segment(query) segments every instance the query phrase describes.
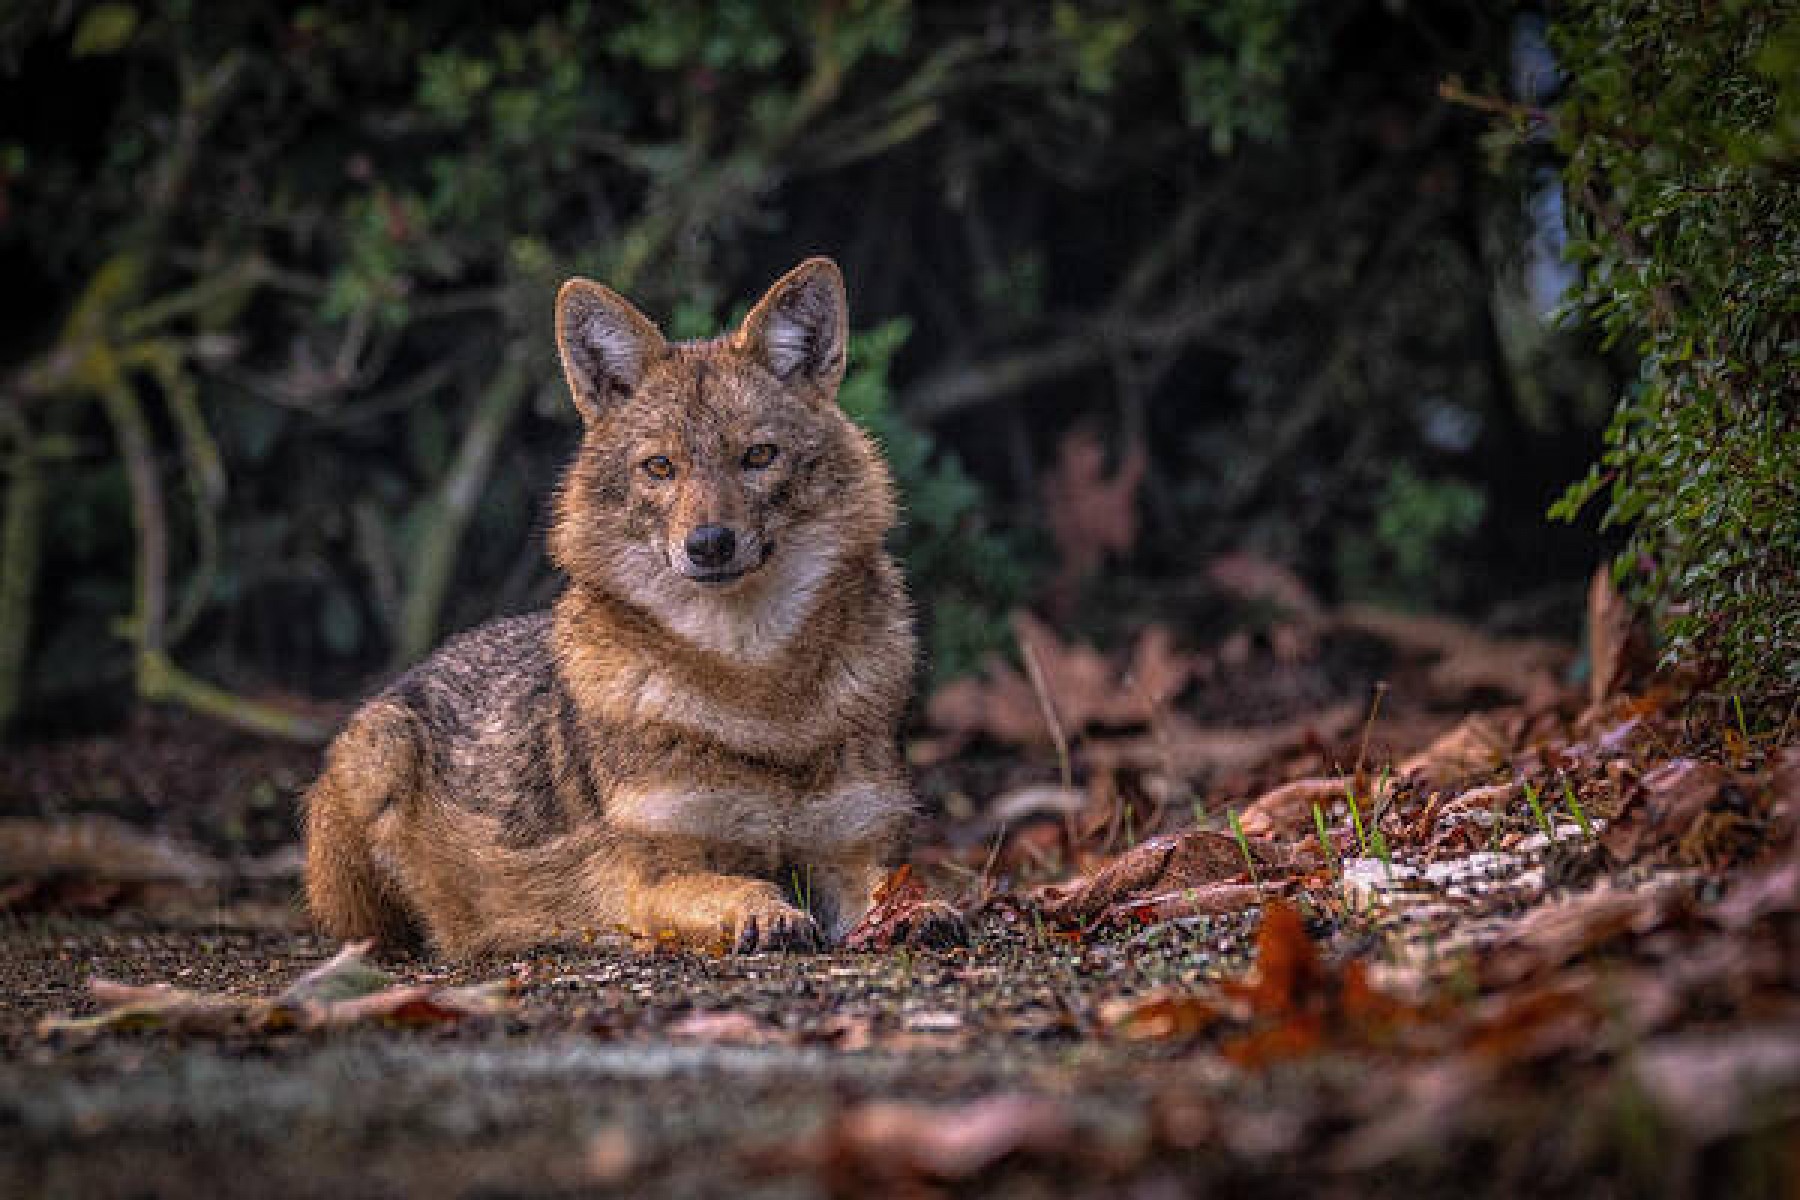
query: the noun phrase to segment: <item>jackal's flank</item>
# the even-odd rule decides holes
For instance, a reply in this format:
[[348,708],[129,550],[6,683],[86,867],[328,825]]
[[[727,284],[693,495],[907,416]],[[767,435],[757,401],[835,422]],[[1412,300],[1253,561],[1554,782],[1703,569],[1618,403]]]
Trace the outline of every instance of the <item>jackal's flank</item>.
[[569,585],[550,612],[494,622],[455,639],[365,705],[335,742],[308,800],[308,894],[315,917],[330,934],[398,942],[421,934],[447,953],[493,950],[608,931],[740,948],[809,947],[840,938],[864,913],[899,848],[912,803],[897,753],[896,727],[911,681],[914,645],[903,583],[882,542],[896,515],[890,478],[876,449],[835,404],[846,361],[847,315],[841,274],[830,260],[812,258],[781,279],[728,337],[673,344],[621,296],[589,280],[570,280],[558,294],[555,337],[584,434],[557,498],[549,549]]

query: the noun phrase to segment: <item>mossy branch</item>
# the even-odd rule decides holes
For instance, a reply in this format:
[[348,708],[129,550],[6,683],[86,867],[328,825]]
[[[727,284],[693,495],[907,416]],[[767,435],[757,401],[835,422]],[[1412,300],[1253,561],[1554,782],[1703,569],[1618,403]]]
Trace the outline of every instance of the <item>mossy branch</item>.
[[140,697],[148,701],[173,703],[247,731],[302,742],[323,742],[333,729],[329,724],[279,706],[246,698],[199,679],[183,671],[162,651],[140,650],[137,661],[137,687]]
[[475,511],[508,427],[529,391],[532,377],[518,354],[508,355],[479,398],[454,460],[430,503],[431,513],[407,571],[407,591],[401,610],[395,648],[397,664],[407,664],[423,656],[437,639],[445,596],[453,575],[460,544]]
[[78,374],[101,400],[117,440],[132,500],[132,516],[137,545],[133,612],[128,632],[136,647],[136,690],[146,701],[175,703],[253,732],[307,741],[324,740],[330,729],[314,719],[236,695],[186,674],[170,660],[166,651],[168,550],[167,516],[151,435],[139,397],[112,350],[104,344],[89,344]]

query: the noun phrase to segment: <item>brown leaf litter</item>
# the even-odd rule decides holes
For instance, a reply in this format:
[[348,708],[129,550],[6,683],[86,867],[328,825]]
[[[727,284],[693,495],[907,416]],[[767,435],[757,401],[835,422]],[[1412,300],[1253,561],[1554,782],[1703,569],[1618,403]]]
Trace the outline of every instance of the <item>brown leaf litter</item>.
[[246,997],[190,991],[167,984],[133,985],[98,979],[90,980],[90,995],[102,1007],[98,1014],[81,1017],[48,1017],[38,1024],[38,1034],[45,1038],[85,1038],[108,1032],[159,1032],[210,1037],[332,1030],[371,1024],[411,1028],[450,1024],[471,1018],[499,1016],[511,1011],[516,985],[511,979],[454,987],[400,984],[367,961],[372,943],[352,943],[272,997]]
[[[1153,837],[1125,851],[1092,875],[1039,889],[1033,900],[1046,920],[1065,925],[1137,916],[1138,905],[1173,912],[1188,892],[1218,898],[1222,905],[1209,908],[1196,903],[1193,912],[1226,911],[1252,906],[1268,892],[1250,881],[1251,864],[1246,862],[1244,849],[1230,835],[1204,830],[1187,830],[1180,833]],[[1249,850],[1259,877],[1272,881],[1292,873],[1292,864],[1282,852],[1253,844]],[[1219,885],[1244,885],[1227,894],[1214,890]]]

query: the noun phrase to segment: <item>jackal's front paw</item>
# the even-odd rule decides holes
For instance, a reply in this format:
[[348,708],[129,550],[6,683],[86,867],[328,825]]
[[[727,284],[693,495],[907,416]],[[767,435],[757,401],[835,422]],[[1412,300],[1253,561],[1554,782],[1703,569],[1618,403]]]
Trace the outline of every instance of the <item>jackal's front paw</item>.
[[767,899],[748,904],[739,914],[736,921],[733,948],[736,954],[778,950],[814,952],[824,949],[824,938],[817,924],[809,914],[782,901]]

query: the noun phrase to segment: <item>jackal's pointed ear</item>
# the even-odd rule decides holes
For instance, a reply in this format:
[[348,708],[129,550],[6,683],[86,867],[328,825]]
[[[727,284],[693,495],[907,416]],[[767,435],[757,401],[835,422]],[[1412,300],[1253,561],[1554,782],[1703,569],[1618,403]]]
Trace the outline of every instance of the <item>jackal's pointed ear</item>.
[[558,293],[555,318],[557,347],[574,402],[586,422],[593,422],[609,407],[631,394],[641,380],[647,364],[667,346],[657,326],[613,290],[589,280],[574,277],[565,283]]
[[809,258],[776,282],[745,319],[734,340],[737,346],[758,356],[774,375],[787,382],[810,382],[832,396],[843,376],[846,364],[847,304],[842,274],[830,258]]

